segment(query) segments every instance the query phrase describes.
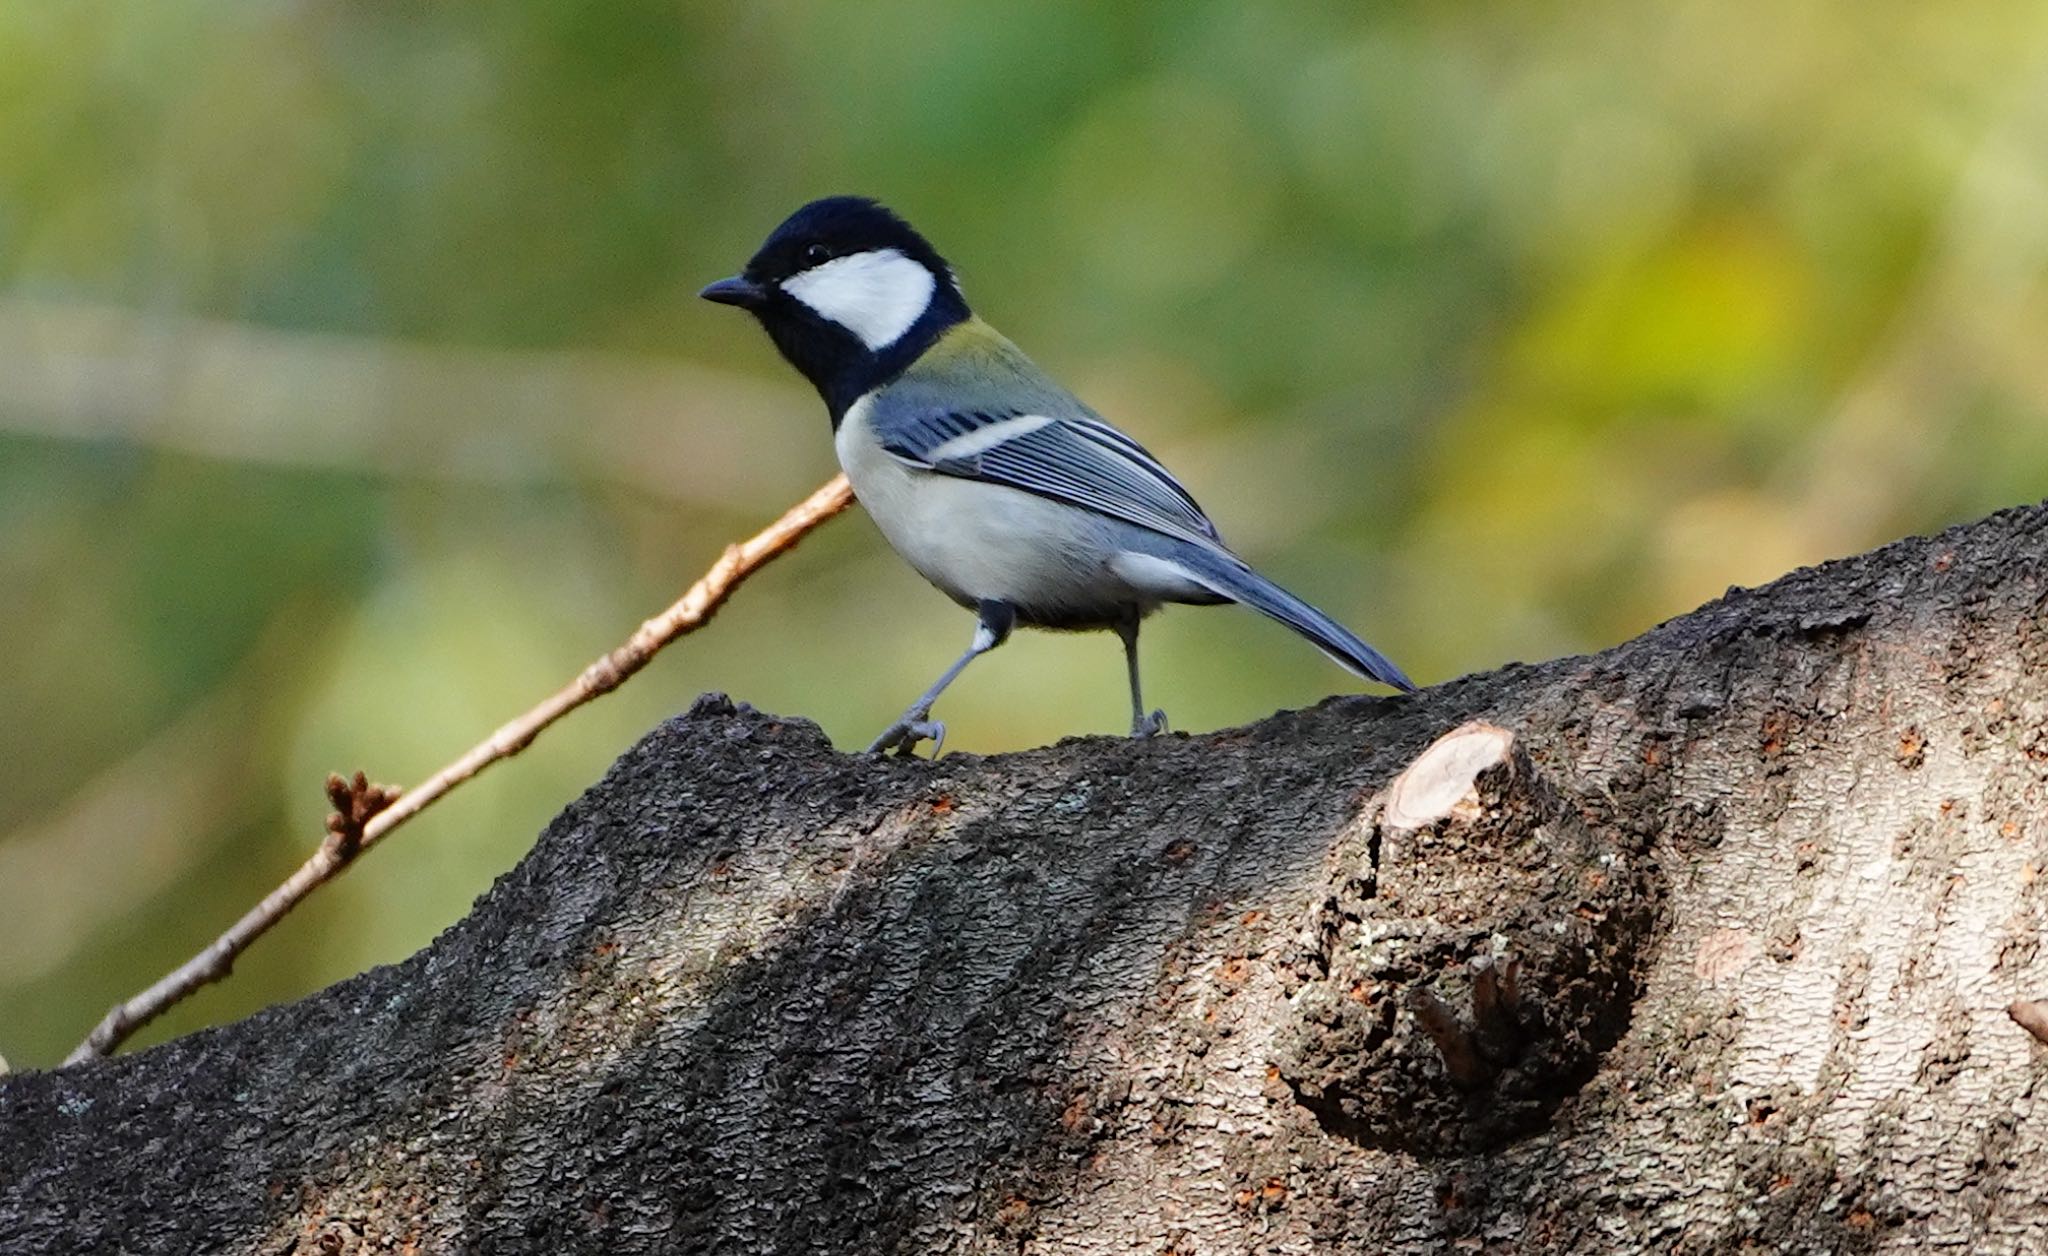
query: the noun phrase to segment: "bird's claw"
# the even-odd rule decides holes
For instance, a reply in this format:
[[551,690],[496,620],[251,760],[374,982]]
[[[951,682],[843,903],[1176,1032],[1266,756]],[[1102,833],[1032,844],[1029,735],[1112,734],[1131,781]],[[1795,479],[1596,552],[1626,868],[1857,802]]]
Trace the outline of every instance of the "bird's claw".
[[1131,733],[1132,737],[1138,739],[1149,738],[1168,731],[1168,722],[1164,710],[1154,710],[1149,716],[1134,722]]
[[882,733],[868,748],[868,753],[883,754],[894,752],[903,756],[913,756],[918,743],[928,740],[934,744],[932,757],[936,758],[942,752],[946,729],[944,723],[908,713]]

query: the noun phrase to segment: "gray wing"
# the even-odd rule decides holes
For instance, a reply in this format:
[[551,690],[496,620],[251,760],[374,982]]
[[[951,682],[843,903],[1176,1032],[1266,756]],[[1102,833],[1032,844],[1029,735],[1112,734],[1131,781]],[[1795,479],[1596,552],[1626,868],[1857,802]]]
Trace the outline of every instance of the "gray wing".
[[1201,544],[1221,543],[1217,531],[1190,494],[1136,441],[1092,415],[1056,415],[1016,406],[977,410],[891,405],[885,395],[871,421],[884,449],[901,462],[933,472],[1007,486],[1101,513],[1151,530]]

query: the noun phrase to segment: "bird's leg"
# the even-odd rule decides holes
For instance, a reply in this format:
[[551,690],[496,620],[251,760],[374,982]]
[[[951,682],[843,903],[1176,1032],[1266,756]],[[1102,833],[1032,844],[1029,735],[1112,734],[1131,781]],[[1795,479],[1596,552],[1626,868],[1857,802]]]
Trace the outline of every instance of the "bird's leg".
[[1150,737],[1165,731],[1168,725],[1164,710],[1155,709],[1147,716],[1142,698],[1137,647],[1140,617],[1134,613],[1117,625],[1117,631],[1123,642],[1126,656],[1133,714],[1131,736],[1138,738]]
[[934,742],[934,758],[943,749],[945,725],[929,718],[931,708],[941,694],[974,658],[1002,644],[1011,632],[1015,621],[1015,609],[1006,602],[984,599],[978,605],[979,623],[970,646],[904,714],[875,740],[868,749],[869,753],[885,753],[893,750],[904,755],[912,754],[919,741],[930,740]]

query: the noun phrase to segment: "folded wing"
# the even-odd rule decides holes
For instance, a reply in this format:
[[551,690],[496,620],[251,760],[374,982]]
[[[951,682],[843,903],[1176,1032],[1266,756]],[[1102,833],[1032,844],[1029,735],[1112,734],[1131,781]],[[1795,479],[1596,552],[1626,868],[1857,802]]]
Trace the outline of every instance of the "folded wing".
[[1136,441],[1097,418],[1000,411],[931,411],[920,413],[877,415],[876,430],[885,450],[904,463],[937,473],[998,484],[1075,505],[1161,533],[1203,545],[1219,544],[1217,530],[1188,492]]

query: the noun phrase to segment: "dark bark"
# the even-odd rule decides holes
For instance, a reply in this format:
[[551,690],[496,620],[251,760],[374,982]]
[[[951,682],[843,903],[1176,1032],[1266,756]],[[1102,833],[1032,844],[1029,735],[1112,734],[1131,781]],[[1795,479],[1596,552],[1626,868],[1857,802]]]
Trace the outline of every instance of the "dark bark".
[[[0,1089],[0,1251],[372,1251],[812,1252],[1687,1251],[2039,1250],[2048,1240],[2048,1140],[2032,1109],[2048,1053],[2005,1009],[2048,993],[2039,945],[2048,844],[2044,581],[2048,512],[2033,507],[1738,592],[1604,654],[1468,677],[1410,699],[1343,698],[1231,732],[1137,743],[1095,738],[999,757],[892,763],[834,753],[812,726],[705,700],[627,753],[459,923],[418,956],[257,1016],[122,1059],[8,1079]],[[1445,733],[1474,719],[1510,732],[1429,808],[1388,810],[1387,785]]]

